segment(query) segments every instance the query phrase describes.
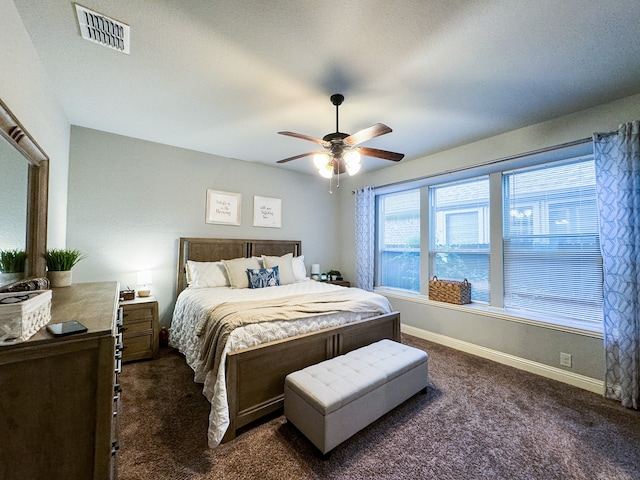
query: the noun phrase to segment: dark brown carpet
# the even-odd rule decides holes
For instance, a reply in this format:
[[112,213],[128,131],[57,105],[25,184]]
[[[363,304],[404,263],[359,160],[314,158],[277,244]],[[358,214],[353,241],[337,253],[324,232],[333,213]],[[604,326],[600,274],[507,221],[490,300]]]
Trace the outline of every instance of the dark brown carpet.
[[623,408],[619,404],[592,393],[409,336],[403,336],[404,342],[429,352],[430,385],[427,394],[418,394],[335,449],[327,460],[322,459],[313,445],[280,415],[275,415],[245,430],[233,441],[211,450],[207,446],[206,439],[209,405],[201,393],[201,386],[193,383],[191,371],[180,354],[167,349],[156,360],[125,365],[121,377],[123,388],[123,411],[121,417],[120,480],[143,479],[412,479],[640,479],[640,412]]

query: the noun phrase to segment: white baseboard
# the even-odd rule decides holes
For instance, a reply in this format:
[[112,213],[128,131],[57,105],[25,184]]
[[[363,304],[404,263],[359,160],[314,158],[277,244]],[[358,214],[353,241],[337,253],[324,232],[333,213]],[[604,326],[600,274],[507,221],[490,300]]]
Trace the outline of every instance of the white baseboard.
[[564,370],[494,350],[467,342],[406,325],[401,325],[401,331],[404,333],[484,358],[548,378],[572,385],[594,393],[603,394],[604,390],[604,385],[603,381]]

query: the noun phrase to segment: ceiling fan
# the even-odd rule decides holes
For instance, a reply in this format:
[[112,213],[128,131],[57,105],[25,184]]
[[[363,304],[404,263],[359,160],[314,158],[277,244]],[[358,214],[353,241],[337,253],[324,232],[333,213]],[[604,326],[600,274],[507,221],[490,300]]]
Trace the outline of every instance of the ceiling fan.
[[339,106],[344,102],[344,96],[340,94],[334,94],[329,98],[336,109],[336,131],[325,135],[321,140],[307,135],[286,131],[277,132],[280,134],[314,142],[323,146],[324,150],[304,153],[277,161],[277,163],[284,163],[314,154],[314,164],[322,176],[327,178],[347,172],[352,175],[361,169],[360,156],[368,156],[398,162],[403,158],[404,154],[367,147],[358,146],[362,143],[379,136],[392,132],[391,128],[383,124],[378,123],[350,135],[339,131]]

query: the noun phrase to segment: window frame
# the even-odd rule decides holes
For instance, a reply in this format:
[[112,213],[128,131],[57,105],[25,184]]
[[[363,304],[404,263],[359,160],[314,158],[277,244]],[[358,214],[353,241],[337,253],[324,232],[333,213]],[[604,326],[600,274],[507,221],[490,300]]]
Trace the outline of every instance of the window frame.
[[[547,316],[527,311],[512,311],[504,308],[503,224],[502,220],[503,216],[502,173],[526,167],[541,166],[546,163],[555,164],[562,162],[573,162],[580,158],[593,158],[591,139],[588,138],[519,155],[482,164],[445,172],[375,188],[376,202],[378,196],[416,188],[421,188],[421,214],[420,270],[421,280],[419,293],[381,285],[378,273],[379,252],[377,240],[375,250],[375,277],[374,290],[384,294],[430,303],[428,299],[428,284],[427,279],[432,277],[430,261],[431,255],[429,241],[431,229],[429,191],[430,187],[489,175],[490,193],[489,210],[490,214],[489,229],[489,276],[490,287],[488,304],[477,302],[463,306],[444,304],[444,308],[460,308],[492,313],[511,320],[570,331],[597,333],[602,333],[602,322],[583,321],[551,315]],[[376,233],[378,230],[379,219],[376,211]]]
[[[383,239],[384,233],[378,219],[383,215],[387,216],[382,206],[380,201],[382,196],[375,194],[375,238],[374,283],[374,288],[381,285],[383,274],[380,264],[380,254],[391,251],[383,247],[384,242]],[[421,221],[422,203],[422,190],[414,188],[401,189],[387,193],[387,195],[392,195],[404,192],[409,192],[413,190],[420,190],[419,223],[419,245],[417,249],[420,259],[419,273],[422,271],[422,256],[421,252],[423,251],[421,226],[423,222]],[[395,288],[401,291],[411,292],[412,294],[419,293],[422,289],[422,277],[418,278],[419,290],[402,289],[398,287],[391,287],[387,286],[386,288]]]

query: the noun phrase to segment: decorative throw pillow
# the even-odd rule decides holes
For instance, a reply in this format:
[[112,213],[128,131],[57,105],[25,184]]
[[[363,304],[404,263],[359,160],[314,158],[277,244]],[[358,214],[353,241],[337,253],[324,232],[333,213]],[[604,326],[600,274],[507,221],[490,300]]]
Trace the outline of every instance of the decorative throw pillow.
[[270,268],[252,269],[247,269],[247,273],[249,288],[262,288],[276,286],[280,285],[278,271],[278,266]]
[[299,256],[292,259],[292,266],[294,277],[296,282],[303,281],[307,279],[306,267],[304,263],[304,254]]
[[222,260],[226,270],[230,285],[233,288],[248,288],[249,286],[247,272],[248,269],[260,269],[261,267],[260,263],[257,257],[250,258],[238,258],[230,260]]
[[223,262],[197,262],[189,260],[187,263],[187,282],[190,288],[218,287],[229,286],[229,282]]
[[264,268],[272,268],[276,266],[279,268],[279,277],[281,285],[291,284],[296,282],[296,278],[295,278],[292,265],[293,256],[292,252],[279,257],[277,256],[269,256],[263,255],[262,258]]

